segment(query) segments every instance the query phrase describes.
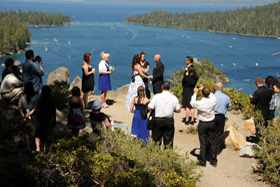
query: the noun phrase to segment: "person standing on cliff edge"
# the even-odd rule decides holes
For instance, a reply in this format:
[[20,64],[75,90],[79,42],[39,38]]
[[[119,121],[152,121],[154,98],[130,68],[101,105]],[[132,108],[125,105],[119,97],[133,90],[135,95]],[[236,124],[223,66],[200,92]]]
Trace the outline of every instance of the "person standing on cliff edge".
[[153,75],[151,76],[150,77],[151,80],[150,83],[151,84],[153,85],[153,90],[154,94],[161,93],[161,91],[162,93],[161,86],[163,82],[164,66],[162,62],[161,63],[161,58],[160,54],[157,54],[154,56],[154,60],[156,64],[153,70]]

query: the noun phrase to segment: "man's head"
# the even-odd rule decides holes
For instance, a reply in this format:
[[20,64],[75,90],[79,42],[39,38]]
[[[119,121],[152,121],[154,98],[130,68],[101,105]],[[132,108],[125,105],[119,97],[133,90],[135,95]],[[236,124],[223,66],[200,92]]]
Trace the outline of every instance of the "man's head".
[[34,56],[34,51],[32,50],[28,50],[25,52],[25,56],[27,60],[33,60]]
[[171,86],[169,81],[165,81],[162,85],[162,90],[169,91],[171,87]]
[[11,58],[7,58],[5,62],[5,67],[8,68],[12,68],[14,63],[14,60]]
[[189,56],[187,56],[186,59],[186,65],[189,65],[193,63],[193,58]]
[[263,86],[264,85],[264,81],[263,78],[259,77],[255,80],[255,83],[258,88],[259,87]]
[[223,84],[220,82],[219,82],[215,84],[215,90],[218,91],[222,91],[223,87]]
[[208,87],[203,87],[202,92],[203,97],[208,97],[210,94],[210,88]]
[[161,59],[161,58],[160,54],[156,54],[154,57],[154,60],[156,63],[160,61]]

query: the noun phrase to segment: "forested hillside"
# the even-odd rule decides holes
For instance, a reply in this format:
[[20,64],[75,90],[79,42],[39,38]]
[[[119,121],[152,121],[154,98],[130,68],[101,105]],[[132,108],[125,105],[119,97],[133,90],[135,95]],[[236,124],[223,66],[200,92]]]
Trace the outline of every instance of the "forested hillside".
[[17,11],[11,10],[7,12],[0,12],[0,56],[18,52],[18,51],[22,50],[26,47],[26,43],[30,41],[31,34],[29,31],[28,26],[58,26],[63,25],[71,21],[69,16],[65,16],[59,13],[53,14],[33,12],[32,11],[26,12],[21,12],[21,10]]
[[171,13],[163,11],[156,11],[142,15],[132,16],[127,18],[126,23],[160,26],[172,27],[184,29],[205,30],[209,31],[226,33],[247,35],[266,36],[280,37],[280,2],[277,3],[270,4],[263,6],[251,7],[249,8],[245,7],[241,9],[237,9],[232,11],[220,12],[222,11],[211,12],[181,13]]

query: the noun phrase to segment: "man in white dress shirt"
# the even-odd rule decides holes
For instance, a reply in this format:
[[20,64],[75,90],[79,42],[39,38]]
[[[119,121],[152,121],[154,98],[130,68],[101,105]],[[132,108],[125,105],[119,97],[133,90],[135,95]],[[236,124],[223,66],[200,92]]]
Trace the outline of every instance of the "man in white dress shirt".
[[162,93],[156,94],[151,101],[148,106],[149,111],[150,110],[154,109],[155,111],[155,117],[152,129],[152,137],[154,141],[160,145],[161,145],[163,138],[163,142],[165,146],[165,149],[168,144],[171,144],[172,149],[173,147],[174,131],[175,130],[174,125],[174,121],[173,116],[174,112],[179,113],[181,112],[181,110],[179,102],[176,96],[175,96],[169,92],[170,88],[170,83],[167,81],[165,81],[162,86]]
[[195,99],[197,99],[197,95],[198,89],[196,88],[194,89],[194,93],[191,99],[191,100],[190,104],[199,111],[197,115],[199,119],[198,130],[199,134],[200,148],[200,156],[198,165],[206,167],[206,151],[208,146],[210,146],[211,150],[211,159],[210,164],[215,167],[217,166],[217,152],[215,138],[215,119],[214,108],[216,104],[216,97],[211,93],[210,92],[210,88],[206,87],[202,87],[202,94],[203,98],[199,101]]

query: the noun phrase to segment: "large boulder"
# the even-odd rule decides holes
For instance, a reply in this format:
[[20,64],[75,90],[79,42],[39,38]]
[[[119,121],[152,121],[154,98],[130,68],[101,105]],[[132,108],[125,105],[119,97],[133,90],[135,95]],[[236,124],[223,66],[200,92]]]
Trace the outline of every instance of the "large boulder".
[[253,134],[257,133],[256,132],[255,126],[253,118],[251,118],[249,119],[244,122],[244,127],[243,125],[244,130],[246,130],[252,133]]
[[260,146],[259,145],[255,143],[250,143],[248,142],[244,144],[240,150],[240,152],[239,156],[242,157],[254,157],[256,155],[256,151],[260,149]]
[[125,103],[127,94],[129,88],[129,84],[125,85],[119,88],[114,91],[108,91],[107,96],[108,99],[113,99],[119,102],[124,103]]
[[228,135],[225,140],[225,144],[227,148],[229,148],[233,150],[240,150],[242,146],[246,143],[246,141],[243,135],[232,126],[230,126],[226,129],[225,133],[228,133]]
[[82,81],[82,80],[78,75],[72,82],[69,89],[72,90],[73,87],[76,86],[80,88],[81,91]]
[[66,81],[68,85],[69,83],[69,72],[68,68],[64,67],[60,67],[50,73],[47,80],[47,85],[50,85],[54,83],[55,80],[56,82],[56,80],[60,82],[61,81]]

